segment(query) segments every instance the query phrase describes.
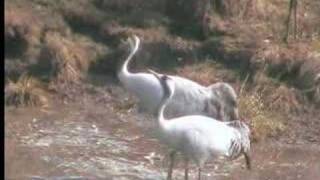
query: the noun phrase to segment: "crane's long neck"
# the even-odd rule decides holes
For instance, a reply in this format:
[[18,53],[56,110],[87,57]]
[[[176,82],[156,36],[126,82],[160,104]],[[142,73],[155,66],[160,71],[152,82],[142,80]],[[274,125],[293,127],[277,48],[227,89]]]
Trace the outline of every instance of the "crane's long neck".
[[133,44],[130,44],[131,48],[131,52],[127,58],[124,62],[121,67],[118,75],[119,75],[120,80],[123,79],[128,78],[130,75],[131,74],[128,69],[129,64],[132,60],[133,57],[137,51],[139,47],[140,41],[139,39],[135,39],[135,43],[134,47]]
[[164,111],[169,102],[173,95],[174,91],[175,90],[171,89],[165,80],[160,80],[161,86],[162,84],[163,92],[163,97],[158,109],[157,116],[158,124],[160,128],[165,128],[165,125],[167,120],[164,116]]
[[169,101],[170,97],[164,97],[160,104],[159,109],[157,113],[157,115],[158,125],[162,127],[164,126],[166,119],[164,116],[164,111]]

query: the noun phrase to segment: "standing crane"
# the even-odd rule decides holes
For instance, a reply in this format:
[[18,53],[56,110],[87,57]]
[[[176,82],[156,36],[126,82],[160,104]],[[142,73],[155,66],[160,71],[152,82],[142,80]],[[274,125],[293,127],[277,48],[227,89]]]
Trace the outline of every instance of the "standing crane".
[[[239,118],[237,103],[237,96],[234,89],[229,84],[221,82],[213,84],[213,85],[206,87],[188,79],[178,76],[169,76],[175,84],[175,89],[176,89],[171,102],[167,105],[168,107],[165,113],[168,117],[175,117],[187,115],[205,115],[225,121],[231,121]],[[156,114],[158,108],[163,97],[164,93],[160,83],[155,76],[149,73],[140,72],[138,73],[131,73],[128,69],[129,64],[137,51],[139,50],[140,40],[135,34],[133,38],[129,38],[128,41],[131,48],[131,52],[118,71],[118,77],[122,85],[139,99],[139,108],[151,114]]]
[[183,155],[186,161],[185,175],[185,179],[188,179],[188,163],[190,159],[195,162],[198,168],[198,180],[201,180],[201,169],[208,160],[212,157],[224,156],[229,158],[234,159],[242,155],[245,157],[247,168],[251,169],[251,163],[249,154],[250,148],[250,138],[249,140],[250,130],[246,124],[238,120],[227,122],[223,122],[206,116],[196,115],[183,116],[171,119],[166,119],[164,116],[164,110],[171,101],[175,91],[175,82],[171,77],[164,75],[160,75],[151,71],[158,80],[163,90],[163,96],[157,114],[157,127],[160,133],[158,138],[172,150],[170,153],[170,160],[167,179],[171,180],[172,176],[173,163],[176,152],[179,152]]

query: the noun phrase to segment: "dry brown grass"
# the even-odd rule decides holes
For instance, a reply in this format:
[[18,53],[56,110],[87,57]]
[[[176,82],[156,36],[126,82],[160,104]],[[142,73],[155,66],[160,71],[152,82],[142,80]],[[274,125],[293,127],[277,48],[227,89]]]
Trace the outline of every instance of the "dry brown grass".
[[12,50],[16,49],[20,47],[22,49],[17,51],[22,55],[30,55],[34,54],[34,50],[33,46],[39,44],[40,40],[41,32],[43,25],[40,20],[35,14],[32,9],[25,6],[21,7],[10,3],[6,3],[5,12],[5,31],[6,47],[6,51]]
[[314,102],[319,103],[316,97],[315,100],[313,97],[317,96],[317,89],[316,76],[320,71],[320,67],[319,52],[313,50],[315,45],[308,43],[296,43],[288,46],[277,44],[269,44],[259,49],[252,59],[252,63],[256,64],[257,67],[264,68],[267,75],[277,81],[281,82],[285,82],[286,84],[297,89],[292,90],[288,90],[284,93],[283,89],[278,89],[280,94],[299,94],[296,90],[301,90],[300,94],[312,97],[311,100]]
[[100,0],[98,5],[100,5],[105,8],[115,10],[119,12],[128,13],[128,11],[137,10],[148,10],[159,11],[163,11],[164,7],[164,1],[152,0],[146,0],[148,1],[142,0]]
[[[223,2],[226,10],[229,17],[224,19],[226,26],[225,31],[232,35],[229,37],[215,38],[212,44],[208,43],[208,49],[207,53],[214,55],[222,56],[225,64],[237,63],[234,59],[239,60],[238,64],[244,64],[249,61],[251,71],[266,73],[267,79],[271,79],[277,82],[277,85],[266,84],[268,91],[272,89],[274,93],[268,92],[266,94],[270,95],[266,102],[268,104],[274,103],[281,108],[286,109],[285,112],[289,111],[288,109],[295,111],[299,106],[301,96],[306,95],[313,102],[319,103],[317,86],[314,80],[316,75],[320,72],[320,66],[319,55],[318,40],[316,40],[318,30],[317,23],[313,20],[319,17],[319,11],[315,10],[320,8],[320,4],[309,0],[300,3],[298,8],[298,40],[294,41],[290,39],[290,43],[287,45],[280,42],[284,32],[284,23],[287,17],[288,5],[288,1],[274,0],[269,1],[263,0],[256,0],[248,7],[243,6],[251,0],[243,0],[232,4],[228,0]],[[259,80],[251,84],[263,88],[262,84]],[[303,34],[309,34],[309,37]],[[254,38],[251,37],[254,33]],[[283,83],[283,86],[278,85]]]
[[122,35],[126,33],[126,28],[121,26],[119,22],[119,17],[111,13],[115,10],[107,12],[107,13],[101,10],[101,6],[97,7],[92,2],[88,1],[84,1],[76,2],[78,1],[73,1],[66,4],[62,11],[64,17],[66,21],[74,31],[90,37],[97,42],[101,42],[105,43],[109,45],[117,45],[122,37]]
[[45,46],[42,52],[43,61],[47,61],[51,63],[52,72],[51,77],[52,83],[57,85],[62,83],[63,84],[67,83],[78,82],[84,78],[89,66],[90,61],[89,52],[82,44],[78,44],[71,40],[64,37],[57,33],[51,32],[46,34],[45,41]]
[[[274,94],[268,94],[265,90],[275,90],[275,85],[269,78],[263,74],[259,76],[254,78],[255,83],[260,83],[253,88],[247,88],[248,76],[242,83],[239,93],[238,105],[239,109],[240,117],[244,117],[243,119],[247,120],[251,127],[252,131],[252,139],[256,141],[262,140],[268,137],[276,137],[286,130],[286,127],[284,119],[286,112],[282,112],[283,108],[277,109],[279,107],[274,107],[275,103],[273,102],[268,102],[268,100],[272,99],[271,95],[279,96],[279,92],[271,92]],[[283,102],[279,102],[279,105],[283,105]]]
[[[232,31],[239,32],[238,28],[244,25],[246,29],[250,29],[255,30],[255,34],[264,34],[264,36],[277,41],[282,39],[285,29],[285,22],[287,18],[288,14],[289,5],[289,1],[281,0],[241,0],[236,3],[230,0],[224,0],[222,4],[222,14],[229,16],[229,19],[233,19],[235,24]],[[313,39],[319,36],[319,21],[316,20],[320,17],[319,11],[320,3],[312,0],[305,0],[298,3],[297,20],[298,24],[297,35],[298,39]],[[292,34],[294,29],[290,25],[290,34]],[[290,35],[290,41],[294,41],[293,37]]]
[[261,95],[256,92],[252,93],[253,92],[249,92],[245,93],[241,93],[239,97],[239,110],[240,114],[248,120],[251,127],[252,135],[253,140],[257,141],[262,140],[268,137],[275,137],[285,130],[285,126],[283,118],[275,112],[272,111],[267,108],[263,102]]
[[40,82],[36,79],[27,75],[23,75],[19,77],[19,79],[15,82],[10,81],[12,80],[8,80],[8,82],[5,88],[5,105],[26,106],[46,106],[48,105],[48,101],[45,92],[41,89],[43,89]]
[[313,50],[314,51],[320,53],[320,38],[317,40],[315,40],[311,42],[311,47]]
[[65,7],[63,7],[63,11],[62,12],[66,20],[68,20],[72,23],[74,23],[78,25],[83,25],[90,26],[94,28],[98,28],[101,24],[103,22],[104,14],[96,9],[93,5],[94,4],[87,1],[70,1],[70,3],[65,3]]
[[261,72],[260,73],[256,75],[253,79],[253,85],[254,83],[253,91],[260,93],[258,94],[263,94],[263,99],[265,106],[269,109],[277,111],[275,112],[280,112],[283,114],[288,114],[298,112],[304,102],[302,101],[303,99],[301,94],[298,90],[278,81],[274,80]]
[[[60,1],[55,3],[47,1],[7,1],[5,9],[5,31],[6,41],[16,40],[27,48],[26,55],[34,50],[34,46],[38,44],[41,36],[43,27],[51,23],[56,15],[61,17],[61,21],[69,22],[71,29],[78,33],[77,28],[72,28],[73,23],[79,25],[79,34],[87,37],[98,43],[110,45],[110,39],[107,35],[114,38],[117,43],[120,39],[132,34],[137,34],[141,37],[143,50],[135,56],[140,60],[135,62],[145,65],[152,59],[152,65],[159,66],[166,64],[171,67],[184,63],[184,67],[177,69],[178,73],[202,84],[207,85],[222,79],[228,81],[235,77],[218,77],[217,68],[206,68],[207,64],[198,63],[190,65],[189,62],[195,63],[194,51],[203,43],[201,41],[186,39],[168,32],[171,27],[164,25],[147,27],[135,26],[131,15],[140,12],[144,13],[155,9],[161,17],[165,3],[155,0],[130,0],[89,0]],[[282,74],[273,76],[270,72],[270,77],[285,83],[289,82],[290,86],[297,88],[302,92],[292,91],[286,85],[282,87],[278,86],[272,87],[279,95],[271,94],[272,103],[279,103],[278,107],[287,107],[279,104],[285,102],[289,105],[297,103],[296,93],[305,94],[313,100],[319,99],[319,85],[315,85],[315,77],[320,71],[319,55],[311,59],[310,52],[319,50],[319,41],[314,40],[310,43],[296,43],[287,47],[278,42],[282,34],[283,24],[286,18],[289,2],[281,0],[254,0],[251,5],[249,0],[241,0],[235,3],[230,0],[215,0],[224,3],[221,8],[226,10],[225,17],[217,17],[218,22],[214,22],[213,26],[218,26],[221,21],[223,31],[233,36],[220,36],[221,44],[213,43],[218,49],[224,49],[220,53],[222,61],[226,59],[239,58],[241,62],[248,61],[249,57],[256,52],[250,63],[262,63],[277,72],[285,72],[284,77]],[[56,32],[44,37],[44,50],[38,61],[48,61],[52,66],[52,80],[59,83],[63,82],[78,82],[84,77],[92,58],[88,54],[87,48],[74,38],[76,33],[61,36]],[[316,32],[319,32],[317,17],[319,17],[318,7],[319,3],[311,0],[307,0],[300,3],[298,14],[298,22],[302,24],[298,26],[298,37],[312,36],[313,39],[317,38]],[[47,17],[38,16],[38,11],[50,11],[50,13],[44,13]],[[138,21],[145,19],[138,13]],[[110,70],[115,69],[115,65],[111,64]],[[212,56],[217,52],[210,49]],[[242,53],[250,55],[241,58]],[[90,31],[89,35],[81,31]],[[233,63],[232,61],[226,61],[226,64]],[[122,15],[124,11],[129,14]],[[176,63],[177,59],[183,61]],[[237,71],[236,68],[230,71]],[[51,19],[50,14],[54,14]],[[33,8],[38,6],[42,8]]]
[[236,77],[235,73],[230,70],[225,69],[222,65],[210,60],[207,60],[207,61],[195,63],[193,64],[187,64],[181,67],[177,68],[177,71],[176,69],[178,75],[195,81],[205,86],[221,81],[230,82],[236,82]]

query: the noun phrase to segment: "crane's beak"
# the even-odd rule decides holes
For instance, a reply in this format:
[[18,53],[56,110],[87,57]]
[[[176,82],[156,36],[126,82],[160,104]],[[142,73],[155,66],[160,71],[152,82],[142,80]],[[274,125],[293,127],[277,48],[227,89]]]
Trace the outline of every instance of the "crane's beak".
[[152,74],[158,79],[160,79],[160,76],[162,76],[158,73],[150,69],[147,70],[147,71]]
[[135,48],[134,47],[134,43],[131,37],[127,37],[129,38],[127,40],[129,44],[131,49]]
[[133,39],[136,41],[140,41],[139,37],[137,35],[133,35]]

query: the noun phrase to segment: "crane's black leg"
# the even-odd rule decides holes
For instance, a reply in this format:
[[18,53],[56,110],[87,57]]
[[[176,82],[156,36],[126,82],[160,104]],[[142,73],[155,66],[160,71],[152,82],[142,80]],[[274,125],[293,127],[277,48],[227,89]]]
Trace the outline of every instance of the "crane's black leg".
[[249,153],[244,153],[245,160],[246,162],[246,166],[248,170],[251,170],[251,159]]
[[201,180],[201,167],[199,167],[198,170],[198,180]]
[[185,160],[185,180],[188,180],[188,172],[189,170],[188,165],[189,161],[187,157]]
[[168,171],[167,180],[172,180],[172,172],[174,164],[174,159],[176,152],[175,151],[171,151],[169,155],[169,167]]

